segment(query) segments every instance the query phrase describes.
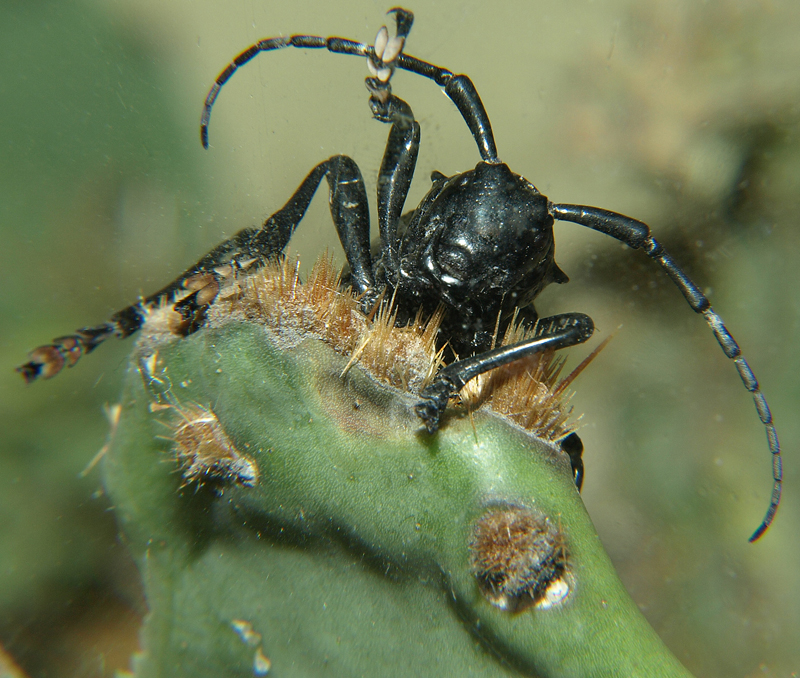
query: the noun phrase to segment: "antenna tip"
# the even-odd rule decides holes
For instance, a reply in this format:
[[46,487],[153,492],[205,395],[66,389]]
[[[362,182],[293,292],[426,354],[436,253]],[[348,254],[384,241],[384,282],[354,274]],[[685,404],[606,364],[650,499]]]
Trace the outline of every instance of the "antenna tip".
[[748,540],[749,543],[753,543],[760,539],[769,527],[768,523],[762,523],[759,527]]

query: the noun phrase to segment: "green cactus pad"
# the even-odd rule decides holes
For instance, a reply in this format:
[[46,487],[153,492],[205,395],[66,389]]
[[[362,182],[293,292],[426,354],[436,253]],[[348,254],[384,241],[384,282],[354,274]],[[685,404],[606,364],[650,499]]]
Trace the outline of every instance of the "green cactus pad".
[[[291,341],[260,324],[232,319],[181,340],[148,336],[137,346],[127,375],[120,419],[105,464],[105,480],[124,532],[140,565],[150,610],[134,664],[136,676],[450,676],[689,676],[656,636],[620,584],[574,486],[568,458],[557,445],[537,438],[484,407],[470,415],[449,410],[437,435],[425,433],[413,411],[414,395],[377,382],[357,365],[345,371],[348,360],[319,339],[298,337]],[[547,542],[550,577],[509,606],[480,583],[476,562],[503,570],[504,562],[524,562],[515,583],[540,566],[524,553],[474,554],[477,548],[521,549]],[[177,428],[200,416],[211,417],[204,456],[191,459],[177,450]],[[506,541],[476,531],[482,516],[508,508],[525,518],[501,529],[518,536]],[[532,520],[542,528],[542,540],[525,536]],[[215,440],[220,451],[212,470]]]

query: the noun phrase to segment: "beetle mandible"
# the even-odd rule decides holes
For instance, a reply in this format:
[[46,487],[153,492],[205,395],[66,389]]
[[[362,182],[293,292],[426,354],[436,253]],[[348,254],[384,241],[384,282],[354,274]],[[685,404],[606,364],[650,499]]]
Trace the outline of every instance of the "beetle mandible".
[[[586,341],[594,331],[593,321],[582,313],[568,313],[539,319],[532,302],[546,285],[569,281],[554,261],[554,220],[570,221],[602,232],[645,254],[659,264],[683,294],[692,309],[704,317],[727,357],[733,360],[746,389],[752,394],[772,454],[773,488],[767,513],[749,541],[760,539],[773,520],[780,501],[782,485],[781,450],[770,410],[755,376],[730,332],[705,296],[652,235],[646,223],[597,207],[552,203],[527,180],[509,169],[498,157],[489,117],[470,78],[403,53],[414,20],[411,11],[394,7],[395,36],[382,26],[373,45],[342,38],[300,35],[264,39],[244,50],[220,73],[207,96],[201,119],[201,142],[207,149],[210,112],[222,87],[238,69],[260,53],[291,47],[328,50],[333,53],[365,57],[371,74],[366,80],[372,117],[391,126],[377,181],[379,248],[375,256],[371,250],[368,200],[361,172],[351,157],[336,155],[315,166],[283,207],[270,216],[260,228],[246,228],[215,248],[166,287],[113,315],[107,322],[59,338],[30,352],[29,361],[17,369],[28,382],[53,376],[113,335],[125,338],[143,326],[148,310],[169,302],[184,320],[179,330],[185,337],[203,326],[206,311],[220,290],[220,266],[256,268],[282,255],[323,178],[327,178],[331,213],[350,268],[346,283],[361,295],[363,309],[368,312],[384,299],[394,298],[400,325],[422,310],[430,315],[441,305],[445,311],[440,333],[441,344],[448,343],[456,359],[445,366],[422,392],[416,410],[431,434],[436,432],[449,399],[476,375],[544,350],[566,348]],[[456,106],[476,142],[482,159],[474,169],[449,177],[433,171],[431,188],[418,207],[405,215],[402,211],[416,166],[421,130],[409,105],[391,92],[391,79],[397,68],[434,80]],[[495,349],[491,340],[517,317],[535,331],[529,340]],[[570,456],[577,485],[582,480],[581,443],[574,434],[561,445]]]

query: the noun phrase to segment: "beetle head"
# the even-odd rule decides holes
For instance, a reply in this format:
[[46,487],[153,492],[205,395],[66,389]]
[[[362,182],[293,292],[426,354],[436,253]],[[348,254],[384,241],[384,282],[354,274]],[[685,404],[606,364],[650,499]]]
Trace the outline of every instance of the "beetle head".
[[530,182],[513,172],[503,163],[492,164],[481,162],[473,170],[448,178],[438,178],[406,234],[401,276],[412,277],[428,290],[428,295],[439,299],[465,318],[482,319],[492,324],[500,307],[507,311],[530,304],[542,289],[551,282],[565,282],[569,279],[554,262],[553,218],[548,211],[548,201]]

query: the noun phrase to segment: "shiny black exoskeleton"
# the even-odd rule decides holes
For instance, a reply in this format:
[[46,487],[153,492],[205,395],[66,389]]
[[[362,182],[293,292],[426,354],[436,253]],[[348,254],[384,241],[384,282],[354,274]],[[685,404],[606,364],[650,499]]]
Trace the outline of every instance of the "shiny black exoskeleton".
[[422,307],[431,314],[440,303],[450,311],[445,318],[442,334],[447,337],[456,354],[463,356],[487,350],[491,345],[499,314],[503,327],[517,308],[524,308],[529,322],[535,319],[532,303],[545,286],[553,282],[563,283],[569,280],[554,261],[553,219],[548,210],[548,201],[530,182],[512,172],[504,163],[480,162],[474,169],[450,178],[435,176],[431,190],[413,214],[400,242],[399,267],[391,282],[403,307],[411,309]]
[[[593,334],[593,320],[581,313],[568,313],[539,320],[532,303],[546,285],[569,280],[554,262],[554,220],[572,221],[609,235],[654,259],[679,288],[694,311],[704,316],[726,355],[732,359],[764,425],[773,462],[773,492],[765,518],[750,540],[757,540],[771,524],[780,501],[782,478],[780,447],[769,407],[754,375],[729,331],[704,295],[651,234],[646,224],[617,213],[583,205],[553,204],[530,183],[499,160],[489,118],[470,78],[402,53],[413,19],[413,13],[399,8],[391,10],[398,26],[394,38],[382,27],[373,46],[341,38],[300,35],[264,39],[238,55],[217,78],[206,100],[201,122],[201,142],[207,148],[210,113],[221,88],[239,68],[260,53],[290,47],[307,48],[365,57],[372,75],[366,81],[373,118],[391,125],[377,183],[379,248],[375,257],[371,249],[368,201],[363,179],[355,161],[337,154],[313,168],[284,207],[268,218],[260,228],[246,228],[224,242],[162,290],[115,314],[108,322],[60,338],[31,352],[30,361],[18,368],[27,381],[56,374],[112,335],[126,337],[140,328],[150,307],[169,302],[184,318],[180,330],[187,335],[202,327],[207,309],[220,288],[221,276],[246,265],[254,268],[282,255],[323,178],[328,182],[331,214],[348,261],[347,283],[362,295],[363,310],[370,312],[378,302],[394,299],[400,324],[421,309],[431,314],[442,305],[441,344],[448,344],[457,358],[441,370],[422,392],[416,410],[431,433],[436,431],[448,400],[475,376],[537,352],[584,343]],[[413,212],[401,214],[419,156],[420,128],[409,105],[391,92],[390,79],[397,68],[434,80],[455,104],[475,139],[482,159],[473,170],[449,177],[433,172],[431,190]],[[519,317],[533,330],[533,337],[518,344],[492,349],[495,334],[502,335],[519,308]],[[561,444],[569,456],[578,487],[583,475],[580,439],[573,434]]]

